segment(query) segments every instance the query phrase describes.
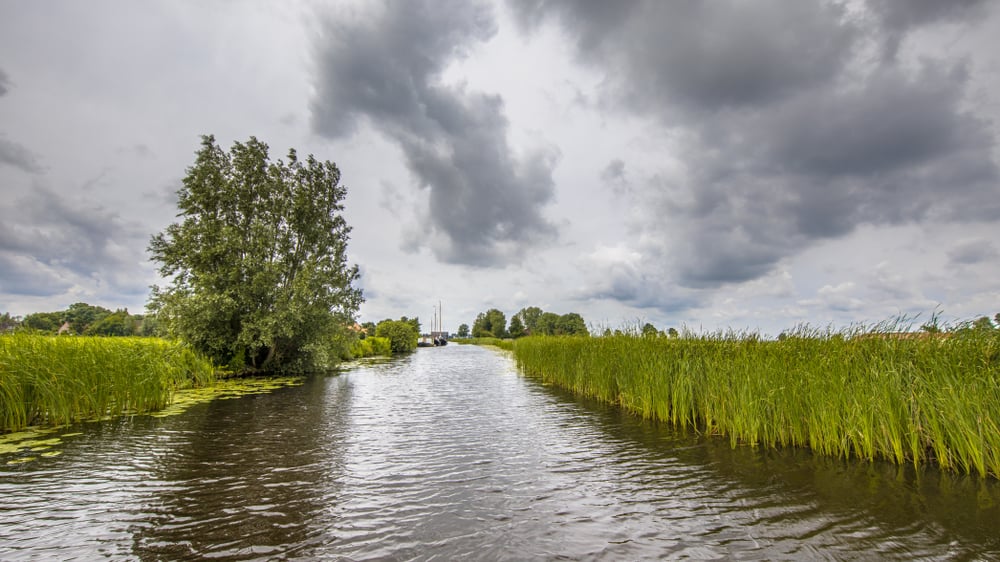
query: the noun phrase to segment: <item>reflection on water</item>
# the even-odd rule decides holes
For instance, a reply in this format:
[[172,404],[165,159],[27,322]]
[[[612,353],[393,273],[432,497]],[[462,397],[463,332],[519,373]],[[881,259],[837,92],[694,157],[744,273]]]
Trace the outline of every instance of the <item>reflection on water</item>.
[[210,555],[214,558],[239,558],[301,552],[323,537],[314,526],[329,505],[336,503],[343,462],[343,440],[350,387],[345,380],[313,378],[300,392],[274,401],[265,395],[211,402],[201,415],[186,417],[187,424],[171,429],[170,445],[157,457],[151,472],[157,486],[144,510],[143,522],[134,526],[134,553],[148,560],[179,559]]
[[474,559],[825,558],[1000,558],[1000,487],[996,481],[896,466],[815,457],[803,450],[773,451],[729,447],[727,440],[705,438],[627,416],[614,409],[576,399],[517,376],[507,355],[475,347],[430,348],[388,363],[357,366],[338,376],[316,376],[299,386],[259,395],[197,405],[180,415],[164,418],[144,417],[76,426],[65,431],[82,433],[63,440],[60,456],[9,466],[0,461],[0,559],[91,559],[101,557],[149,560],[200,559]]

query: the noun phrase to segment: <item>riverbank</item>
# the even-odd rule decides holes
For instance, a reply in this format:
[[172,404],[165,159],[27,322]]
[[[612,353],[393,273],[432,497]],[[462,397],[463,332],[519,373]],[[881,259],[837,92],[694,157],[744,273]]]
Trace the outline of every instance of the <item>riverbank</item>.
[[211,384],[214,380],[214,369],[209,361],[182,344],[157,338],[121,337],[65,337],[19,334],[0,335],[0,431],[16,431],[30,425],[60,425],[84,419],[160,410],[169,404],[173,393],[180,389]]
[[744,443],[769,447],[804,446],[820,454],[869,460],[880,459],[917,465],[933,462],[945,469],[1000,477],[1000,339],[994,334],[971,334],[947,338],[852,337],[844,334],[815,334],[768,342],[750,335],[713,336],[675,339],[622,336],[549,338],[532,337],[516,340],[513,347],[517,365],[526,376],[613,404],[638,415],[729,437],[733,444]]
[[481,337],[479,338],[453,338],[450,340],[454,343],[497,347],[504,350],[513,351],[516,339],[506,339],[487,337]]

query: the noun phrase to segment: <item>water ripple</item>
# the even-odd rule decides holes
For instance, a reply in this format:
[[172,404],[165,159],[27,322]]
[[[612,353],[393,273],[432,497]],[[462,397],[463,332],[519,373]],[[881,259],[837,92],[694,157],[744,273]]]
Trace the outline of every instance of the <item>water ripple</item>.
[[890,466],[816,458],[804,451],[760,451],[634,419],[613,409],[575,399],[518,376],[508,356],[476,347],[426,349],[401,360],[357,367],[340,376],[310,378],[302,387],[284,388],[270,394],[198,405],[182,415],[163,418],[142,417],[69,428],[62,455],[0,469],[0,560],[62,559],[377,560],[487,559],[491,560],[776,559],[954,558],[997,559],[1000,546],[1000,492],[995,482]]

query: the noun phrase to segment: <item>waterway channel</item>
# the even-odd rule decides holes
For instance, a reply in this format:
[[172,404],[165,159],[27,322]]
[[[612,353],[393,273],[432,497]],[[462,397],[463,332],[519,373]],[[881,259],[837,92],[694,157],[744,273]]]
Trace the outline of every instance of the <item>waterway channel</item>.
[[636,419],[611,407],[580,400],[519,375],[509,355],[486,348],[452,345],[385,362],[356,365],[338,374],[308,377],[302,384],[263,394],[199,404],[174,417],[139,416],[65,427],[56,455],[8,465],[0,455],[0,560],[374,560],[909,559],[1000,559],[1000,488],[997,481],[878,463],[816,457],[804,450],[767,451]]

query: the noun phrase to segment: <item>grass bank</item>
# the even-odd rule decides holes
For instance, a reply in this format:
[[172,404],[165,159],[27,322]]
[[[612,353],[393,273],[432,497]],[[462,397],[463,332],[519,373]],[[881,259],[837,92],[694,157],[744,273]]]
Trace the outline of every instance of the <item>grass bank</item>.
[[751,335],[723,335],[680,339],[621,336],[555,338],[533,337],[516,340],[513,351],[519,368],[527,376],[614,404],[638,415],[729,437],[732,442],[768,446],[805,446],[821,454],[919,464],[933,462],[946,469],[1000,477],[1000,340],[995,332],[943,338],[902,338],[880,335],[805,333],[778,341],[764,341]]
[[60,337],[22,334],[0,335],[0,431],[14,431],[29,425],[59,425],[83,419],[159,410],[168,405],[174,392],[179,389],[209,384],[214,380],[213,367],[209,361],[181,344],[155,338]]
[[497,347],[509,351],[513,351],[516,340],[510,339],[504,339],[488,337],[481,337],[479,338],[454,338],[450,341],[455,343]]

